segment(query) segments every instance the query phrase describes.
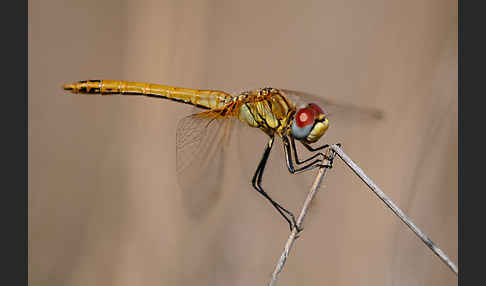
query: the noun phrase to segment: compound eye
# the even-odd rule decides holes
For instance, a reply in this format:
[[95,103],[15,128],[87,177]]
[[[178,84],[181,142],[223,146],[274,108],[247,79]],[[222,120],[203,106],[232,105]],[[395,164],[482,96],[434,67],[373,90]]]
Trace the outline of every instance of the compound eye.
[[292,134],[296,139],[300,139],[304,138],[309,135],[313,127],[315,121],[316,113],[314,109],[309,107],[305,107],[298,110],[294,117],[292,124]]
[[318,106],[318,105],[314,103],[311,103],[307,106],[310,106],[308,107],[312,109],[318,114],[325,114],[325,113],[322,108]]
[[316,113],[313,108],[303,108],[299,110],[298,111],[295,116],[295,120],[298,127],[304,127],[313,124],[315,119]]

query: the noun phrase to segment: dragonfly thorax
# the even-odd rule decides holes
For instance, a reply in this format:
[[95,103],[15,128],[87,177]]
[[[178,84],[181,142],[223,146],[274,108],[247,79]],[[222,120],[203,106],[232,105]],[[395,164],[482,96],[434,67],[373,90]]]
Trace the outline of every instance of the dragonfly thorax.
[[238,103],[238,118],[252,127],[260,129],[270,136],[276,135],[281,136],[291,135],[295,138],[310,143],[316,142],[326,131],[329,124],[324,111],[315,103],[311,103],[297,108],[295,104],[285,93],[278,89],[272,88],[264,88],[255,90],[244,92],[235,98]]
[[286,98],[284,94],[277,89],[271,88],[264,88],[242,93],[238,96],[239,106],[238,118],[252,127],[260,129],[272,137],[275,133],[279,134],[283,134],[284,130],[288,127],[288,123],[292,113],[295,112],[295,106]]

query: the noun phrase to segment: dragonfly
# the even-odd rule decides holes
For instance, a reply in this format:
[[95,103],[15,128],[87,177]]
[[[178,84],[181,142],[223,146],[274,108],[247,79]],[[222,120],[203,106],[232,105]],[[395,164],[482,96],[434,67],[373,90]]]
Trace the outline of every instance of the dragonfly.
[[[332,160],[328,144],[313,146],[327,131],[330,125],[327,109],[319,102],[325,102],[323,99],[312,94],[292,90],[267,87],[232,94],[225,91],[192,89],[157,84],[111,80],[85,80],[63,85],[63,89],[75,94],[100,95],[142,96],[166,99],[194,106],[203,110],[185,117],[179,121],[176,133],[177,176],[182,189],[211,189],[218,188],[221,169],[204,168],[201,164],[210,161],[221,161],[222,151],[232,131],[234,120],[239,121],[252,128],[259,129],[268,136],[263,153],[251,180],[252,187],[268,201],[289,225],[291,231],[295,228],[299,231],[294,214],[273,199],[262,187],[263,175],[276,137],[280,138],[283,145],[287,169],[293,175],[321,167],[332,168]],[[297,153],[296,142],[312,153],[305,160]],[[215,178],[210,178],[208,172],[215,174]]]

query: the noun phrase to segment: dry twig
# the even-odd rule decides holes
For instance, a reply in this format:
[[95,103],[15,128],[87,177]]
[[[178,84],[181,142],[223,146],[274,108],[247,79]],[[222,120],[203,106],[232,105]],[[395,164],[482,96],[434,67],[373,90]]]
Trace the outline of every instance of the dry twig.
[[395,214],[439,257],[456,275],[458,275],[458,271],[457,267],[448,257],[445,253],[434,244],[432,240],[413,223],[403,212],[368,176],[345,154],[340,147],[336,145],[332,145],[331,148],[360,178]]
[[[321,167],[315,179],[310,191],[307,196],[304,202],[303,206],[296,223],[298,225],[292,231],[285,245],[284,249],[272,275],[272,278],[269,284],[269,286],[275,285],[277,281],[279,273],[281,272],[292,247],[295,241],[298,236],[297,228],[301,229],[302,227],[303,220],[307,212],[311,202],[315,196],[319,188],[321,182],[328,168],[326,167]],[[331,156],[331,163],[334,156],[334,152]]]
[[[449,259],[445,253],[434,244],[430,238],[415,225],[391,199],[387,197],[384,193],[341,149],[338,145],[332,145],[332,159],[336,153],[376,195],[415,233],[457,276],[458,274],[458,270],[456,265]],[[283,253],[282,253],[273,273],[269,286],[275,286],[279,273],[281,272],[292,247],[299,233],[295,227],[289,236],[289,237],[285,245]],[[305,216],[312,200],[316,194],[320,184],[326,172],[327,168],[321,166],[309,193],[304,203],[303,207],[297,220],[297,225],[299,229],[301,227]]]

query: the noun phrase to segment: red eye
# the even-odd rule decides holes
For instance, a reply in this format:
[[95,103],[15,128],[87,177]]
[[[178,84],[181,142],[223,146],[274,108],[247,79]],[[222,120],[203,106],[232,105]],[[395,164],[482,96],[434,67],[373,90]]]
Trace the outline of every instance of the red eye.
[[323,114],[325,113],[317,104],[311,103],[309,104],[309,108],[311,108],[315,111],[316,111],[317,114]]
[[308,108],[302,108],[296,113],[295,118],[297,126],[301,128],[310,125],[314,123],[316,112],[314,109]]

